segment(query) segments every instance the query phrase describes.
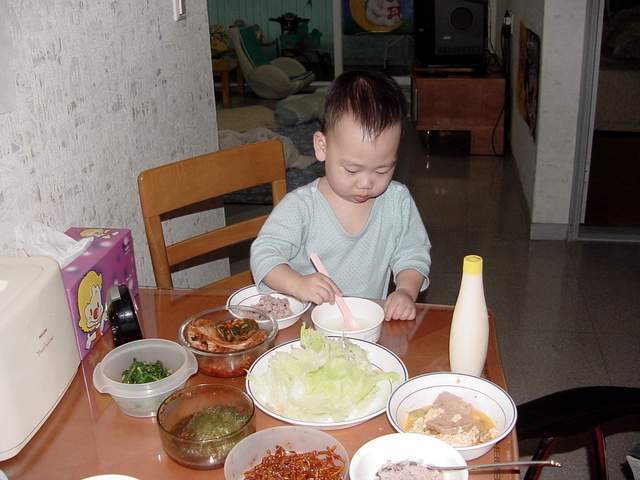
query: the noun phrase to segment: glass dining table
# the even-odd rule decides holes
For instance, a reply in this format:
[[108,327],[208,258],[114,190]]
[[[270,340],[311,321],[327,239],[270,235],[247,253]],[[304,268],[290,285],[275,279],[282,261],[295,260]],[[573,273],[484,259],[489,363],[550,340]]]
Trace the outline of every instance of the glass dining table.
[[[139,479],[224,479],[223,469],[195,470],[184,467],[171,460],[163,450],[155,418],[134,418],[123,414],[109,395],[99,393],[92,384],[93,367],[114,347],[111,335],[107,332],[83,360],[67,392],[45,423],[18,455],[0,463],[0,470],[11,479],[80,479],[101,474],[123,474]],[[418,304],[416,321],[385,321],[379,343],[396,353],[405,363],[410,377],[427,372],[449,371],[448,344],[453,306]],[[136,298],[137,313],[146,338],[176,339],[179,327],[186,318],[202,310],[224,304],[232,291],[216,291],[168,290],[141,288]],[[381,415],[353,427],[328,432],[344,445],[351,457],[361,445],[373,438],[395,432],[385,415]],[[517,436],[514,431],[483,456],[469,462],[475,464],[518,460]],[[490,340],[484,376],[506,389],[506,384],[497,346],[494,319],[490,316]],[[230,384],[244,389],[245,377],[217,378],[198,373],[189,379],[187,385],[206,383]],[[474,471],[474,480],[515,480],[520,478],[517,470]],[[301,321],[311,325],[310,315],[308,310],[293,326],[279,331],[276,344],[299,338]],[[256,409],[255,425],[257,430],[285,424]]]

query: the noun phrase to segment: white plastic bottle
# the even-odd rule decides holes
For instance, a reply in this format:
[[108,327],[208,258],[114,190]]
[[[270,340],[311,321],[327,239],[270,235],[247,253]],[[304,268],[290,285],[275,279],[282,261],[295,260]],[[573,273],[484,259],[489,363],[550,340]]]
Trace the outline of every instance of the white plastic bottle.
[[481,377],[484,367],[487,354],[489,329],[488,314],[484,295],[482,275],[483,265],[482,257],[475,255],[464,256],[462,280],[452,319],[449,346],[449,358],[452,372],[469,374]]

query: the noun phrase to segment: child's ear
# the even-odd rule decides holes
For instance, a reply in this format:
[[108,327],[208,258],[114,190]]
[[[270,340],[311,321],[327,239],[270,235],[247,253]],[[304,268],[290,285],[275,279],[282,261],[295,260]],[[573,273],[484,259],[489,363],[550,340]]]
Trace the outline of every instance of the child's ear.
[[326,157],[326,150],[327,146],[326,141],[326,137],[321,131],[316,131],[313,136],[313,143],[315,156],[318,161],[325,161]]

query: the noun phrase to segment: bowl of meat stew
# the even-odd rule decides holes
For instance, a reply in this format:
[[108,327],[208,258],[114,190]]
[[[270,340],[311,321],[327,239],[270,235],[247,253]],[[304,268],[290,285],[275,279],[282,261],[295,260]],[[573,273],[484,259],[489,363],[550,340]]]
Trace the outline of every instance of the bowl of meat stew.
[[408,432],[428,435],[448,443],[460,453],[465,460],[473,460],[485,454],[512,431],[515,426],[517,418],[517,409],[514,401],[506,391],[487,379],[470,375],[446,372],[434,372],[413,377],[397,387],[389,398],[387,406],[387,417],[396,432]]
[[273,347],[278,328],[276,320],[271,316],[263,311],[251,307],[239,306],[223,306],[202,311],[188,318],[179,328],[178,342],[194,354],[198,363],[199,372],[216,377],[236,377],[245,375],[252,363],[263,353]]

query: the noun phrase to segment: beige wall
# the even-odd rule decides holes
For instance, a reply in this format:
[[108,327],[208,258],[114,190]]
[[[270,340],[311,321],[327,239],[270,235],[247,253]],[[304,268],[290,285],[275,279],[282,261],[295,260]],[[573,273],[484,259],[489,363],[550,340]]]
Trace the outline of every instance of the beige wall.
[[[133,233],[139,280],[142,285],[154,284],[139,204],[136,180],[138,173],[144,169],[217,149],[218,145],[208,32],[208,20],[205,0],[189,1],[186,21],[174,22],[171,0],[114,2],[105,0],[54,2],[45,0],[13,1],[0,0],[4,7],[0,16],[0,27],[8,31],[11,45],[1,44],[0,48],[13,53],[0,68],[9,85],[14,86],[9,111],[0,115],[0,255],[17,253],[13,231],[16,224],[28,221],[38,221],[62,231],[71,226],[128,227]],[[169,237],[178,238],[207,224],[219,224],[222,218],[190,218],[168,230]],[[228,271],[228,265],[222,263],[213,267],[219,275]],[[186,286],[186,280],[179,278],[177,283]]]
[[[546,1],[542,0],[497,0],[500,17],[507,7],[514,14],[514,24],[512,46],[512,87],[514,94],[512,102],[511,147],[531,216],[531,237],[536,238],[565,239],[569,221],[574,165],[583,52],[586,4],[585,0]],[[519,26],[521,21],[541,37],[541,57],[538,110],[537,137],[534,141],[524,120],[518,111],[516,102],[518,62]]]
[[582,69],[586,8],[586,0],[564,0],[560,2],[546,2],[544,18],[545,39],[543,43],[541,78],[541,92],[539,110],[539,136],[536,175],[534,187],[534,201],[532,213],[532,225],[568,225],[569,219],[574,168]]

